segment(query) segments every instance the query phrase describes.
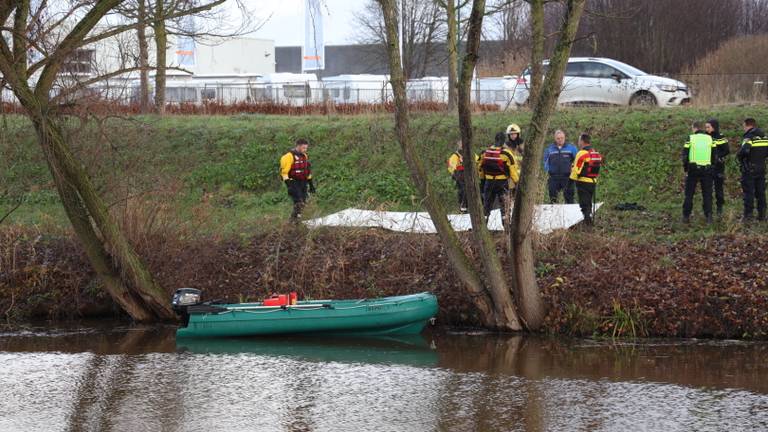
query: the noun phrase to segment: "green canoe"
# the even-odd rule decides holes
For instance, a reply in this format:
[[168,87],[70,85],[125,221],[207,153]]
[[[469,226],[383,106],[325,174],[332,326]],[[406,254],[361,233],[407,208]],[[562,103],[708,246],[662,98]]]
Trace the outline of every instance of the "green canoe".
[[367,336],[420,333],[429,320],[437,314],[438,309],[436,297],[428,292],[411,295],[357,300],[331,300],[299,301],[296,305],[280,306],[264,306],[260,303],[223,304],[189,306],[187,310],[188,316],[188,325],[177,330],[176,337],[208,337],[251,336],[281,334],[314,334],[318,333],[344,335]]

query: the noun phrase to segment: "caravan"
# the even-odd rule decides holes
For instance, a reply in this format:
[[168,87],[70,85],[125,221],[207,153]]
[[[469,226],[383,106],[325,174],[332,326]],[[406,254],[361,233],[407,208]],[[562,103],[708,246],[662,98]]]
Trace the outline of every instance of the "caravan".
[[171,103],[201,103],[212,102],[224,104],[233,104],[251,101],[250,89],[258,83],[262,76],[258,74],[244,74],[242,75],[181,75],[169,76],[166,85],[166,102]]
[[517,85],[517,76],[503,76],[501,77],[491,77],[481,78],[473,80],[471,96],[473,103],[482,104],[494,104],[503,110],[511,108],[513,109],[517,107],[513,98],[515,89]]
[[383,75],[357,74],[359,75],[341,75],[323,78],[324,100],[338,104],[356,103],[373,104],[378,104],[388,102],[392,100],[393,96],[392,88],[389,82],[389,76]]
[[295,106],[299,106],[322,102],[321,82],[317,78],[315,74],[283,73],[268,74],[261,79],[250,88],[251,98],[255,102],[271,101],[275,103]]
[[406,84],[406,89],[408,101],[412,103],[417,102],[429,102],[448,103],[448,94],[449,82],[447,77],[422,77],[424,78],[408,80]]

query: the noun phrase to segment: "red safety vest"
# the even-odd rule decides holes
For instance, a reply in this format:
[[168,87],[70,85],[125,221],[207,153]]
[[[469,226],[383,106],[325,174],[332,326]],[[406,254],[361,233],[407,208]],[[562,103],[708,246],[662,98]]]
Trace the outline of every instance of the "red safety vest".
[[586,160],[585,160],[581,170],[580,176],[595,179],[599,176],[599,172],[603,161],[602,155],[598,152],[589,148]]
[[485,150],[482,156],[481,167],[485,175],[497,176],[509,175],[505,162],[501,156],[502,148],[492,147]]
[[291,150],[293,157],[293,162],[291,166],[290,170],[288,174],[289,178],[296,180],[308,180],[311,174],[311,164],[306,154]]

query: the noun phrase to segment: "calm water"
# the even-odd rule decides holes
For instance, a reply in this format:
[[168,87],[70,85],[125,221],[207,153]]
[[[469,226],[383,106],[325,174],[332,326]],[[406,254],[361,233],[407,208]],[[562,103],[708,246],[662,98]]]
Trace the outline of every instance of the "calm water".
[[768,431],[768,345],[736,342],[666,341],[637,344],[457,334],[429,334],[419,338],[376,340],[273,339],[176,342],[172,328],[151,329],[93,326],[54,330],[37,328],[0,333],[0,431],[442,431]]

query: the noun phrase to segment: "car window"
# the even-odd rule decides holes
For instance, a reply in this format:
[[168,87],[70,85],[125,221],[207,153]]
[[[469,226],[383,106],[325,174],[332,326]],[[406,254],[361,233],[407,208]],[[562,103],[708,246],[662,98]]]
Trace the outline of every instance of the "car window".
[[568,63],[565,73],[565,76],[577,77],[578,76],[584,76],[585,63],[581,62],[574,62],[572,63]]
[[614,68],[605,64],[593,62],[589,62],[584,64],[584,68],[582,76],[592,78],[611,78],[613,74],[625,75],[618,71]]

